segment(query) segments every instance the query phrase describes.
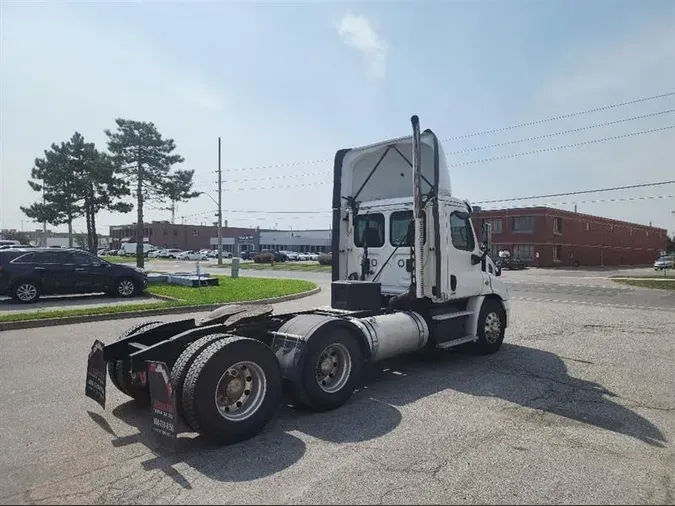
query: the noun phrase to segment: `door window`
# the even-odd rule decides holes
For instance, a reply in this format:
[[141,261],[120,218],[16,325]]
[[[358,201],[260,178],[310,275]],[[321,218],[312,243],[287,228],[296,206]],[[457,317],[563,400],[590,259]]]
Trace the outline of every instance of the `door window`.
[[[396,211],[391,214],[390,219],[390,244],[393,246],[410,247],[414,240],[414,226],[409,225],[413,219],[413,211]],[[422,211],[423,229],[423,243],[426,243],[426,230],[425,213]]]
[[81,266],[85,266],[93,264],[93,259],[91,256],[84,253],[72,253],[68,262],[69,263]]
[[452,244],[456,249],[466,251],[473,251],[475,248],[475,241],[469,215],[467,213],[459,212],[453,212],[450,217],[451,236]]
[[35,255],[35,260],[33,261],[37,264],[65,264],[68,260],[68,252],[52,251],[46,251]]
[[[385,221],[384,216],[380,213],[374,213],[367,215],[361,215],[357,216],[354,243],[356,247],[363,247],[365,243],[370,248],[379,248],[383,246],[385,241]],[[368,221],[368,227],[365,226]]]

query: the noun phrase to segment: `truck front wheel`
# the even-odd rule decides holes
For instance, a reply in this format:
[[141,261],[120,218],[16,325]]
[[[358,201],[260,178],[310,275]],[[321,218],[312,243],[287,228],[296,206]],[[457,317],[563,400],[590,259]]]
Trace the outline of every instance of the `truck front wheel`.
[[364,357],[356,337],[347,329],[338,328],[310,338],[298,380],[294,383],[295,397],[298,404],[315,411],[328,411],[342,406],[351,396],[362,376],[364,365]]
[[478,342],[477,343],[478,350],[483,354],[490,354],[495,353],[500,349],[505,335],[506,319],[505,311],[502,305],[499,301],[492,299],[486,299],[482,305],[478,318],[477,329]]

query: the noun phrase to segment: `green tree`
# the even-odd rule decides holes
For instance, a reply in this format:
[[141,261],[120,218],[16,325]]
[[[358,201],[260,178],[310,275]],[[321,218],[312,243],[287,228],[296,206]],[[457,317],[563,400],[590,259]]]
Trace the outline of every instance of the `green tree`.
[[669,252],[675,253],[675,233],[672,238],[668,236],[667,237],[667,242],[666,251]]
[[183,157],[174,153],[176,147],[173,139],[163,139],[153,122],[141,122],[119,118],[115,120],[117,127],[116,131],[104,130],[109,139],[108,147],[115,165],[130,184],[136,202],[137,220],[136,240],[137,244],[136,259],[138,268],[144,266],[143,246],[144,234],[144,203],[152,201],[160,202],[166,200],[166,185],[170,178],[170,172],[173,165],[184,162]]
[[38,221],[45,221],[53,225],[68,224],[69,247],[73,246],[72,222],[76,218],[84,216],[87,224],[87,237],[86,248],[94,254],[98,245],[98,235],[96,229],[96,214],[102,210],[125,212],[131,211],[132,205],[119,200],[130,194],[128,184],[116,174],[116,168],[109,156],[99,152],[93,143],[88,143],[79,132],[75,132],[70,140],[59,145],[53,144],[51,151],[45,151],[45,159],[36,159],[31,175],[36,181],[29,181],[29,185],[36,191],[43,191],[43,199],[27,208],[21,208],[26,215]]
[[169,176],[164,189],[166,197],[169,201],[170,205],[166,209],[171,211],[171,219],[172,225],[175,221],[175,215],[178,203],[187,201],[200,195],[200,192],[192,191],[194,170],[177,170]]
[[81,135],[76,132],[69,142],[73,176],[78,182],[81,210],[81,214],[85,216],[87,230],[86,237],[86,247],[92,254],[96,253],[98,246],[98,235],[96,227],[96,215],[102,210],[124,213],[130,212],[133,208],[131,204],[120,200],[131,194],[127,182],[117,174],[116,166],[107,154],[99,152],[93,143],[87,143]]
[[28,234],[22,231],[10,230],[5,230],[0,233],[0,239],[19,241],[20,244],[25,245],[30,244],[30,239]]
[[59,145],[53,143],[50,150],[44,150],[44,158],[36,158],[31,173],[31,178],[36,181],[28,181],[29,186],[36,192],[42,192],[42,202],[36,202],[27,207],[21,206],[21,210],[30,218],[40,222],[46,222],[55,226],[67,224],[69,247],[73,246],[72,223],[74,219],[81,216],[82,210],[78,203],[80,199],[81,191],[75,178],[70,153],[70,143],[63,142]]

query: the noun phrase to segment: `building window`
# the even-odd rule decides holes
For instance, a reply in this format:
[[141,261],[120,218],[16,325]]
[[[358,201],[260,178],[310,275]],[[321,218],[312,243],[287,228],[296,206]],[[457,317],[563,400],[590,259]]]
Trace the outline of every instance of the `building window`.
[[173,235],[176,236],[178,235],[178,232],[175,228],[173,231]]
[[590,222],[586,222],[586,231],[590,231]]
[[[396,211],[391,214],[390,219],[390,245],[397,247],[410,247],[414,240],[414,221],[411,226],[411,222],[413,219],[413,211]],[[426,242],[426,233],[425,226],[423,226],[423,242]],[[425,225],[425,216],[423,212],[422,215],[423,222]]]
[[559,235],[563,233],[563,218],[559,217],[555,217],[554,220],[554,233]]
[[556,261],[560,261],[562,256],[562,248],[560,245],[557,245],[553,246],[553,260]]
[[633,234],[633,230],[631,227],[629,230],[629,235],[632,236]]
[[488,219],[485,221],[491,225],[491,229],[493,234],[501,234],[503,231],[503,219],[501,218],[495,218],[491,219]]
[[610,225],[610,233],[612,233],[613,234],[615,229],[614,225]]
[[517,217],[512,217],[512,231],[515,233],[530,233],[534,232],[536,217],[532,216],[521,216]]
[[524,245],[520,244],[518,245],[514,245],[512,254],[513,258],[524,260],[532,260],[534,257],[534,245]]
[[[385,221],[384,217],[380,212],[367,215],[361,215],[357,216],[356,225],[356,231],[354,239],[354,243],[356,247],[363,247],[364,243],[370,248],[379,248],[383,246],[385,241]],[[368,228],[366,231],[366,222],[368,222]]]
[[192,234],[194,236],[198,236],[199,234],[199,230],[197,229],[193,229]]
[[475,241],[469,216],[465,213],[453,212],[450,217],[451,237],[453,246],[458,250],[471,251],[475,250]]

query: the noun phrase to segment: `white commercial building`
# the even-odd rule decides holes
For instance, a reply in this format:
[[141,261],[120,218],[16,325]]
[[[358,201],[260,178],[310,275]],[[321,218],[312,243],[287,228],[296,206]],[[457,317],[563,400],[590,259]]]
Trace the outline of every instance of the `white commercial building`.
[[280,251],[309,252],[329,252],[331,249],[331,239],[332,235],[330,230],[261,230],[259,239],[260,249],[262,250],[266,249]]

